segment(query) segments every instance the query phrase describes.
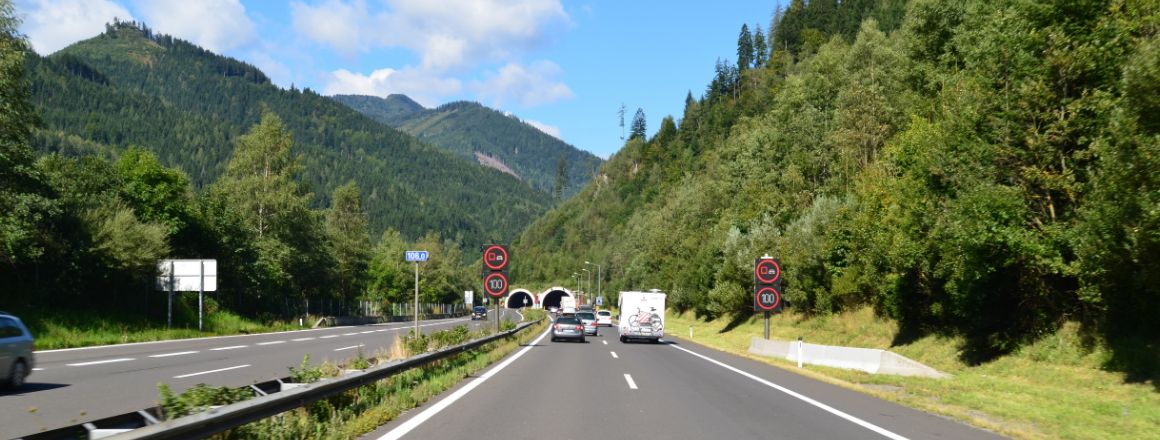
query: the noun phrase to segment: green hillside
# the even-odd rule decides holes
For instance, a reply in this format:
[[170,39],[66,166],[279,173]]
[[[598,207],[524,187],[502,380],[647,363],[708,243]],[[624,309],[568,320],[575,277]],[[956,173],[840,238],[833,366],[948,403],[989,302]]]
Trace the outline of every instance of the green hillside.
[[1156,1],[1060,3],[916,0],[873,2],[794,2],[778,13],[772,33],[754,35],[746,25],[738,35],[738,63],[718,60],[715,77],[698,100],[691,92],[680,120],[666,119],[652,138],[631,140],[599,171],[603,177],[531,225],[514,245],[517,269],[546,281],[565,282],[588,261],[603,265],[605,291],[658,288],[669,292],[672,306],[704,316],[752,316],[752,259],[765,253],[781,258],[786,275],[784,297],[790,308],[812,317],[868,306],[899,323],[896,343],[929,334],[961,335],[960,357],[971,363],[987,361],[1029,343],[1070,321],[1080,323],[1087,338],[1110,345],[1115,353],[1108,366],[1147,379],[1160,372],[1160,249],[1160,102],[1156,98],[1160,75],[1159,7]]
[[118,151],[135,144],[155,153],[165,165],[178,167],[188,173],[196,187],[205,187],[222,175],[236,138],[257,122],[265,109],[281,117],[293,137],[295,154],[299,156],[314,206],[328,206],[331,191],[350,180],[359,184],[374,236],[389,227],[414,240],[431,230],[470,243],[509,239],[550,205],[550,197],[507,175],[447,153],[380,124],[310,90],[279,89],[253,66],[210,52],[170,36],[155,35],[138,24],[117,23],[97,37],[74,44],[46,58],[31,56],[29,64],[34,104],[42,117],[45,129],[38,137],[38,150],[72,153],[102,151],[102,144]]
[[563,198],[569,197],[590,181],[595,171],[604,161],[590,153],[580,150],[513,117],[474,102],[452,102],[433,109],[425,109],[404,95],[391,95],[386,98],[355,95],[338,95],[333,98],[368,116],[432,144],[473,160],[480,154],[499,160],[523,180],[535,188],[554,195],[558,181],[560,160],[564,161],[564,177],[561,192]]

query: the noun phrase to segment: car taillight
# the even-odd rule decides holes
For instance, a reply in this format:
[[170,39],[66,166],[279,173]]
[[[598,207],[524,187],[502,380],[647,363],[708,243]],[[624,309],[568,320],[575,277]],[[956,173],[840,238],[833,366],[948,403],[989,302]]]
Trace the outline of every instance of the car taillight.
[[559,324],[555,324],[554,327],[557,331],[558,330],[560,329],[560,325]]
[[581,330],[584,328],[581,326],[576,326],[576,330]]

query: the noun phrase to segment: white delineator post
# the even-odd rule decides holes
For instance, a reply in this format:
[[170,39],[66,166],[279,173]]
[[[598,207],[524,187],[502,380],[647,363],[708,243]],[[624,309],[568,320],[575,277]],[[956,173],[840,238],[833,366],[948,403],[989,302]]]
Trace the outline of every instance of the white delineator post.
[[803,368],[803,338],[799,337],[797,344],[798,353],[797,356],[798,364],[798,368]]

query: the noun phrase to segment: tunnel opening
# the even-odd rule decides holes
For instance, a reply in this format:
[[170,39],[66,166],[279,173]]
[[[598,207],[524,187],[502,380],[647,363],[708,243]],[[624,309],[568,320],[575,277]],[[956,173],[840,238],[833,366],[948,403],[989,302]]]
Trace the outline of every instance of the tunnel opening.
[[530,292],[521,289],[512,292],[508,297],[506,307],[512,309],[517,309],[536,305],[536,302]]
[[553,289],[544,294],[543,299],[541,302],[544,309],[548,309],[552,307],[560,307],[562,303],[562,299],[565,297],[571,297],[568,291],[557,289]]

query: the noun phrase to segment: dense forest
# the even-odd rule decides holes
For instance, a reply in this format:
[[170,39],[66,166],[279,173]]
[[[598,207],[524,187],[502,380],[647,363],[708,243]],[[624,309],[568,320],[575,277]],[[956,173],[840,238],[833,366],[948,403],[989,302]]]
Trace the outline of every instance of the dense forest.
[[278,90],[258,69],[151,31],[143,23],[111,23],[104,34],[47,57],[36,56],[17,32],[17,15],[10,0],[0,0],[0,199],[0,306],[9,311],[95,311],[165,320],[165,299],[155,291],[156,263],[165,258],[216,258],[221,289],[211,297],[211,307],[225,307],[246,316],[277,320],[305,313],[343,313],[358,299],[382,304],[410,302],[414,282],[409,267],[402,262],[404,249],[428,249],[432,260],[423,267],[423,302],[460,303],[464,289],[474,285],[478,259],[462,250],[513,235],[551,203],[550,196],[512,177],[445,152],[378,123],[310,90]]
[[38,151],[74,155],[82,153],[110,154],[135,145],[155,153],[163,164],[184,170],[199,190],[222,176],[235,139],[260,120],[262,112],[276,113],[294,138],[294,153],[303,166],[302,174],[313,208],[327,207],[332,191],[351,180],[358,181],[375,236],[390,226],[414,240],[429,231],[438,231],[469,244],[513,237],[552,203],[548,192],[534,190],[525,183],[450,154],[376,122],[308,89],[281,89],[271,84],[263,73],[251,65],[217,55],[182,40],[154,33],[142,23],[110,23],[103,34],[77,43],[45,58],[30,54],[29,67],[33,103],[44,124],[35,139]]
[[963,359],[979,362],[1006,353],[1071,321],[1080,322],[1091,340],[1113,348],[1112,367],[1155,374],[1160,365],[1160,186],[1160,2],[1103,0],[1077,2],[912,0],[877,1],[794,0],[763,29],[760,23],[740,25],[736,58],[707,65],[716,74],[703,92],[687,93],[684,114],[666,118],[652,137],[632,139],[604,165],[593,184],[531,225],[514,245],[522,257],[512,263],[542,280],[562,282],[587,261],[604,264],[605,290],[658,288],[669,292],[673,306],[705,316],[751,317],[752,259],[766,253],[782,259],[788,307],[814,316],[867,306],[900,323],[899,343],[932,333],[964,336]]
[[591,178],[603,161],[590,153],[580,150],[514,117],[473,102],[452,102],[429,110],[403,95],[391,95],[386,98],[358,95],[335,95],[334,99],[366,115],[425,141],[474,160],[478,154],[497,159],[534,188],[553,195],[560,201],[578,192]]

